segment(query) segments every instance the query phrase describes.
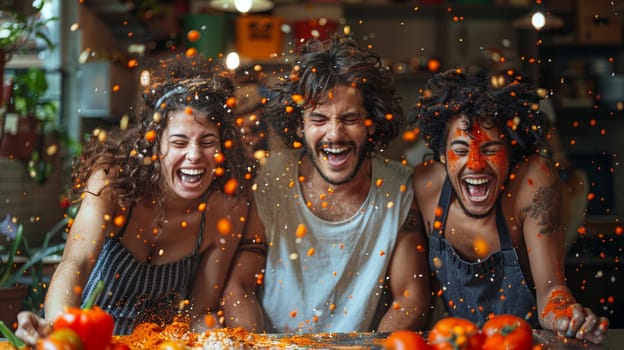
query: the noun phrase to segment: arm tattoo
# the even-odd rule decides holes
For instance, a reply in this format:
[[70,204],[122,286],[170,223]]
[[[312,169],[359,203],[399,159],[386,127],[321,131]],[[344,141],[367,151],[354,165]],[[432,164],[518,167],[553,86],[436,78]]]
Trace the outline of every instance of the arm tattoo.
[[530,217],[538,220],[538,224],[540,227],[540,233],[545,234],[555,232],[558,228],[560,221],[559,207],[561,204],[558,200],[558,188],[556,184],[548,187],[540,187],[537,191],[530,206],[523,209]]
[[419,214],[418,210],[412,209],[410,209],[408,213],[407,217],[401,229],[403,231],[407,233],[411,233],[419,229],[422,225],[420,225]]

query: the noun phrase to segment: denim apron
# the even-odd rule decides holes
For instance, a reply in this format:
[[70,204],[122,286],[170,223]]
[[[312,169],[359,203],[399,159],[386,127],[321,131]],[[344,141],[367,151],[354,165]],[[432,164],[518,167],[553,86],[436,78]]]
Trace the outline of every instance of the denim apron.
[[438,205],[442,210],[441,216],[436,216],[435,220],[441,222],[440,230],[433,228],[429,238],[429,261],[431,269],[439,282],[442,293],[442,299],[450,315],[470,320],[480,326],[493,314],[513,314],[527,320],[531,326],[538,327],[536,301],[534,296],[526,282],[504,218],[501,205],[497,202],[496,222],[500,243],[501,250],[493,253],[483,260],[475,262],[468,262],[461,258],[455,251],[453,247],[444,237],[444,230],[453,191],[448,177],[444,184]]

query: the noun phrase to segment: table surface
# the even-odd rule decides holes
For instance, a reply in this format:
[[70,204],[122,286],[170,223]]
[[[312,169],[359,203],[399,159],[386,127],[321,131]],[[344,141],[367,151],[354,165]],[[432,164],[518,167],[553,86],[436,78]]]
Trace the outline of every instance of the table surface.
[[[383,333],[326,333],[300,336],[275,334],[265,336],[273,339],[281,344],[280,348],[297,349],[383,349],[383,339],[388,335]],[[598,345],[587,342],[557,336],[550,331],[540,330],[534,330],[534,344],[541,344],[543,350],[595,350],[622,349],[624,342],[624,329],[610,329],[606,341],[602,344]],[[0,350],[9,349],[13,349],[6,343],[6,339],[0,338]],[[273,346],[259,346],[258,349],[269,348],[276,348]]]

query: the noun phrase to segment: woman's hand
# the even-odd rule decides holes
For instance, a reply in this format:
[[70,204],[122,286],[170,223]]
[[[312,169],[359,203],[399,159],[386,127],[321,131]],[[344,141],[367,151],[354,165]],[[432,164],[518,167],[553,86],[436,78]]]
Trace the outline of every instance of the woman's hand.
[[52,327],[50,323],[44,319],[29,311],[21,311],[17,317],[18,327],[15,333],[16,336],[25,342],[28,346],[34,346],[39,339],[48,336],[52,331]]

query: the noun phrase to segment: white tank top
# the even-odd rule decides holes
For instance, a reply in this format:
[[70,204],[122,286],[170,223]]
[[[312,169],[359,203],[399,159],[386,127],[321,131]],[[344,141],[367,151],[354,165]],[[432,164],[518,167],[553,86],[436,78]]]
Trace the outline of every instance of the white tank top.
[[[267,332],[296,333],[375,331],[381,314],[376,313],[384,292],[387,271],[399,229],[407,217],[413,197],[411,174],[413,170],[396,162],[377,157],[372,159],[372,180],[368,194],[359,211],[349,219],[333,222],[320,219],[306,206],[299,186],[297,165],[301,152],[285,152],[270,157],[255,181],[258,185],[255,194],[260,217],[264,223],[269,247],[263,285],[260,294],[262,304],[265,311]],[[300,224],[304,224],[308,232],[302,237],[297,237],[296,232]],[[377,186],[377,179],[383,179],[382,185]]]

